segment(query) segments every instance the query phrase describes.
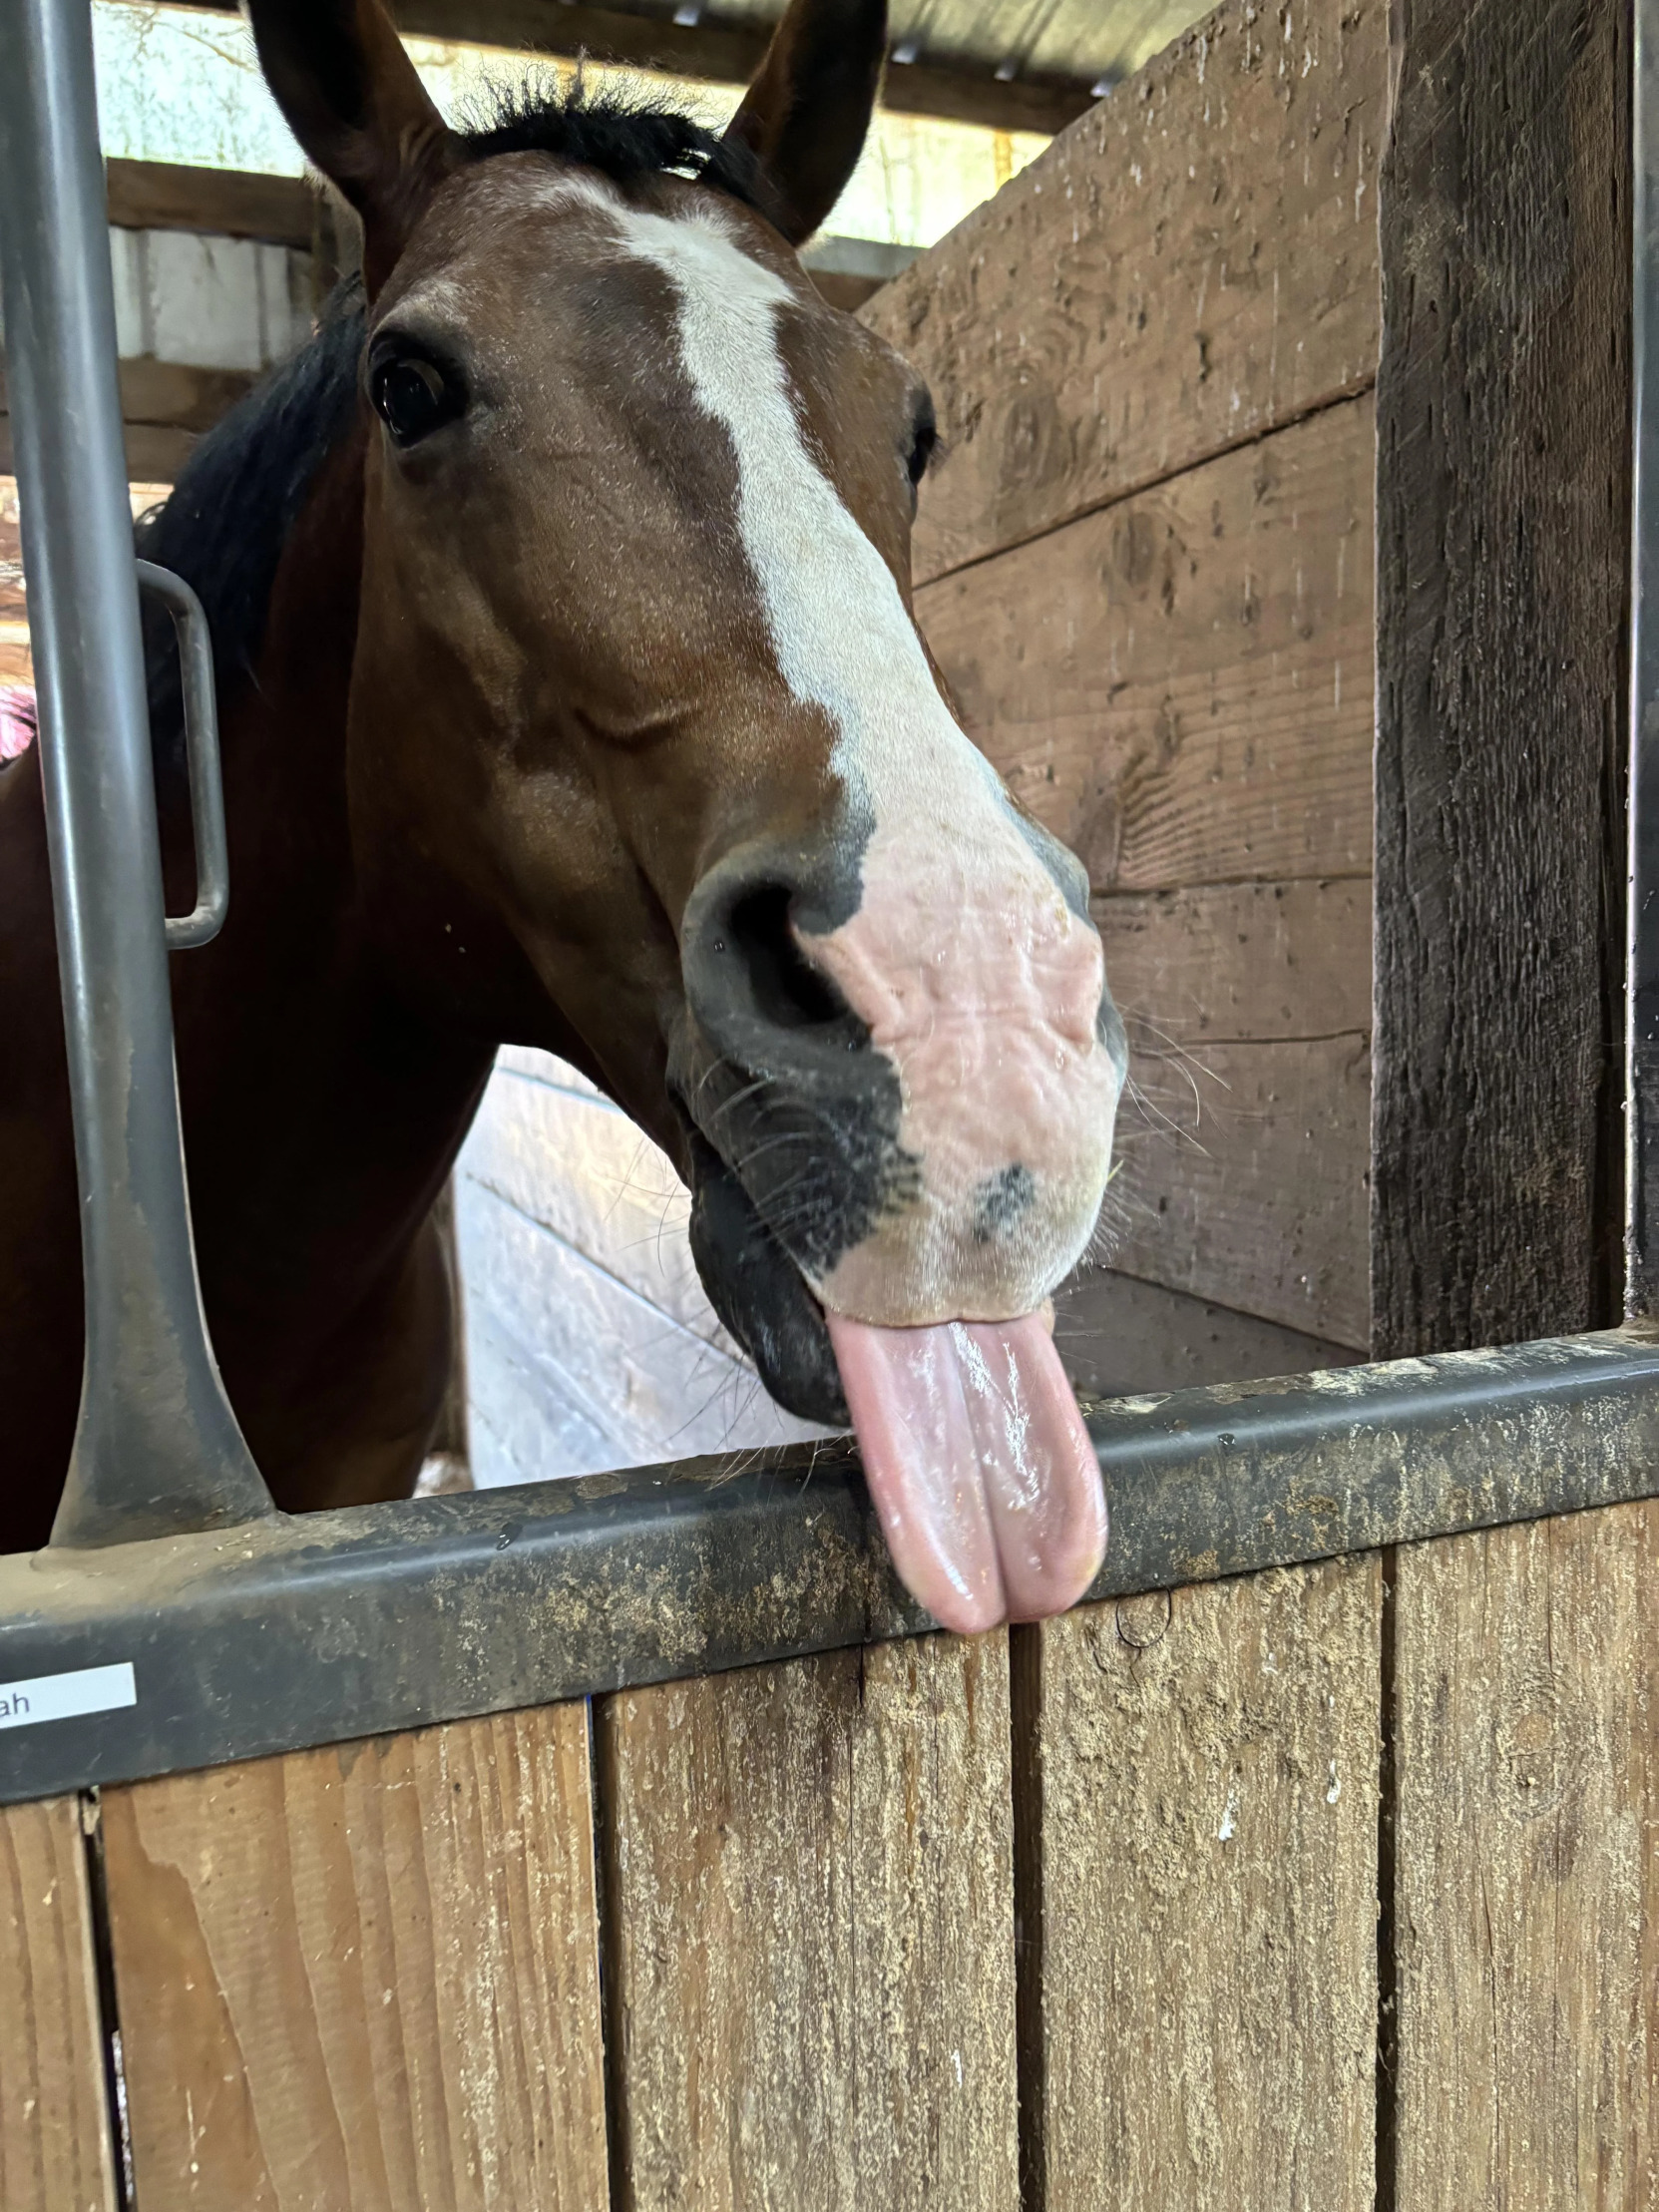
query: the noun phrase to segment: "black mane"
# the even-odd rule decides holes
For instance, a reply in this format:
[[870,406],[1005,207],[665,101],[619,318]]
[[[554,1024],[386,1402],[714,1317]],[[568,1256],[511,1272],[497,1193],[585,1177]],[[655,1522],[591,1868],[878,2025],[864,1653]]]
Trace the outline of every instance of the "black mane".
[[725,195],[752,204],[760,197],[753,156],[680,113],[611,95],[589,98],[579,78],[568,97],[554,82],[533,75],[516,87],[493,86],[483,94],[479,111],[458,136],[472,159],[487,159],[501,154],[535,152],[594,169],[624,188],[647,176],[670,173],[691,176]]
[[[261,646],[268,603],[283,546],[323,461],[351,426],[365,312],[360,284],[350,279],[335,290],[308,345],[273,371],[195,447],[168,500],[143,518],[136,531],[138,555],[184,576],[202,600],[212,637],[221,707],[234,680],[250,674]],[[594,169],[623,188],[660,173],[691,176],[732,198],[754,205],[758,195],[752,159],[680,113],[610,97],[589,98],[579,80],[568,97],[551,81],[530,79],[514,89],[496,88],[484,96],[483,112],[457,138],[472,160],[533,151]],[[150,719],[158,773],[170,781],[184,776],[180,671],[170,619],[158,610],[146,610],[145,631]]]

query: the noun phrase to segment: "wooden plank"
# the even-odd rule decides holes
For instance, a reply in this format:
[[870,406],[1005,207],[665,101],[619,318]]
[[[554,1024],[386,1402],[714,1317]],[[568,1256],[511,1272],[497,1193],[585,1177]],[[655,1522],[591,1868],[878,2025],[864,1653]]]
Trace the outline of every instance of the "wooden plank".
[[[148,355],[124,358],[117,364],[124,422],[198,432],[211,428],[258,380],[258,372],[230,369],[213,369],[164,361]],[[4,367],[0,362],[0,418],[8,414],[8,398]]]
[[1109,2204],[1118,2212],[1370,2212],[1373,2205],[1380,1573],[1376,1557],[1360,1557],[1096,1606],[1016,1635],[1021,1837],[1022,2006],[1034,2212]]
[[[142,356],[124,359],[118,364],[129,478],[132,482],[171,485],[185,464],[199,434],[212,427],[259,379],[254,372],[201,368]],[[0,477],[14,474],[14,462],[3,366],[0,366]]]
[[1147,895],[1118,895],[1096,899],[1092,913],[1102,935],[1111,990],[1129,1026],[1132,1061],[1154,1061],[1162,1049],[1177,1055],[1210,1042],[1244,1043],[1370,1032],[1372,895],[1369,879],[1201,886]]
[[862,310],[865,319],[917,365],[935,390],[946,450],[924,488],[913,557],[918,580],[933,579],[1370,386],[1379,338],[1375,178],[1387,101],[1388,0],[1287,0],[1278,8],[1230,0],[1085,117]]
[[[130,423],[123,426],[129,479],[135,483],[171,485],[180,473],[197,439],[193,433],[170,427]],[[9,417],[0,414],[0,477],[16,474]]]
[[8,2212],[114,2212],[116,2197],[86,1855],[78,1799],[67,1797],[0,1808],[0,2205]]
[[258,239],[309,250],[317,240],[320,211],[328,205],[322,190],[307,179],[188,165],[112,158],[106,163],[109,221],[118,226],[141,229],[172,228]]
[[1352,1348],[1303,1333],[1102,1267],[1078,1276],[1055,1294],[1054,1340],[1075,1389],[1095,1398],[1132,1396],[1351,1365],[1364,1355]]
[[1404,2212],[1464,2212],[1476,2205],[1539,2212],[1582,2206],[1629,2212],[1659,2204],[1659,1781],[1652,1752],[1659,1699],[1659,1504],[1648,1502],[1402,1549],[1398,1561],[1396,1940],[1399,2003],[1396,2207]]
[[1018,2204],[1008,1701],[1005,1640],[916,1640],[616,1696],[600,1708],[609,1897],[606,1932],[621,2212],[746,2212],[765,2205],[814,2212],[878,2205],[885,2212],[1014,2212]]
[[1374,450],[1372,403],[1362,397],[920,592],[917,613],[967,725],[1027,806],[1084,859],[1096,890],[1146,890],[1208,882],[1364,875],[1371,867],[1371,759],[1374,727],[1372,541]]
[[154,1781],[105,1793],[109,1899],[139,2203],[208,2212],[435,2212],[509,2205],[591,2212],[608,2201],[586,1707],[577,1703]]
[[1365,1349],[1369,1324],[1367,1269],[1369,1047],[1364,1035],[1240,1046],[1207,1042],[1200,1054],[1141,1084],[1120,1108],[1119,1171],[1108,1190],[1098,1241],[1101,1257],[1116,1269],[1340,1344]]
[[1609,0],[1540,0],[1496,10],[1457,0],[1416,0],[1404,19],[1399,102],[1381,204],[1386,319],[1379,385],[1377,1047],[1374,1296],[1379,1357],[1577,1331],[1615,1318],[1619,1107],[1622,834],[1618,827],[1629,493],[1630,10]]
[[[1093,1278],[1085,1309],[1068,1293],[1059,1340],[1078,1384],[1104,1394],[1230,1380],[1345,1363],[1366,1345],[1370,885],[1363,879],[1266,885],[1236,884],[1094,901],[1106,948],[1108,977],[1126,1019],[1135,1087],[1121,1111],[1121,1171],[1107,1201],[1106,1240],[1119,1269],[1152,1279],[1129,1293],[1119,1272]],[[1157,1310],[1151,1281],[1163,1286],[1168,1311]]]

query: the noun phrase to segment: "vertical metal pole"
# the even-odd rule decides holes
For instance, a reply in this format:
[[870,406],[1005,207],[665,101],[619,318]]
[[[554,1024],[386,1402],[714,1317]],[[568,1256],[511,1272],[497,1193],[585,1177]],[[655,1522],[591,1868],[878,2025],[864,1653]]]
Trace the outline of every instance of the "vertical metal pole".
[[174,1056],[161,877],[131,518],[126,485],[104,180],[96,119],[90,0],[0,0],[0,253],[10,390],[79,1176],[86,1297],[86,1360],[75,1450],[53,1542],[89,1545],[254,1518],[273,1509],[229,1407],[207,1341],[189,1223]]
[[1627,1231],[1626,1312],[1630,1319],[1659,1319],[1659,0],[1636,0],[1633,88],[1632,504],[1626,1106]]

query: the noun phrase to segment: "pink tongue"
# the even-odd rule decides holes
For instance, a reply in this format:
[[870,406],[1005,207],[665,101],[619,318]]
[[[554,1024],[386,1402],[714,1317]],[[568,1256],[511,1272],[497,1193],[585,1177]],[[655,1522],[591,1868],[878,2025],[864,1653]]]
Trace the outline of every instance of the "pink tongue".
[[825,1314],[868,1480],[896,1567],[912,1594],[948,1629],[975,1633],[1007,1619],[1032,1619],[1062,1611],[1084,1592],[1105,1553],[1107,1515],[1095,1455],[1042,1317],[1034,1314],[1009,1322],[886,1328]]

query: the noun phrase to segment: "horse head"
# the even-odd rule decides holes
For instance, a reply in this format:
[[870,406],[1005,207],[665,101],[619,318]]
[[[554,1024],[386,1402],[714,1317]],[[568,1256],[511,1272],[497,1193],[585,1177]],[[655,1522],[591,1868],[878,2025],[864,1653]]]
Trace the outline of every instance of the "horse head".
[[819,298],[795,251],[831,210],[861,151],[886,39],[882,0],[794,0],[731,126],[717,139],[675,118],[529,99],[469,135],[445,126],[375,0],[253,0],[264,73],[306,152],[362,216],[368,310],[359,399],[368,423],[362,576],[347,750],[353,837],[387,919],[388,953],[422,993],[462,1010],[499,1005],[498,1032],[572,1052],[675,1160],[693,1192],[692,1247],[710,1298],[778,1401],[806,1417],[853,1425],[899,1570],[941,1621],[965,1629],[1060,1609],[1088,1584],[1106,1538],[1092,1451],[1045,1328],[1046,1300],[1088,1244],[1106,1183],[1125,1053],[1079,864],[1019,808],[957,720],[911,612],[909,529],[935,434],[928,392],[888,344]]

